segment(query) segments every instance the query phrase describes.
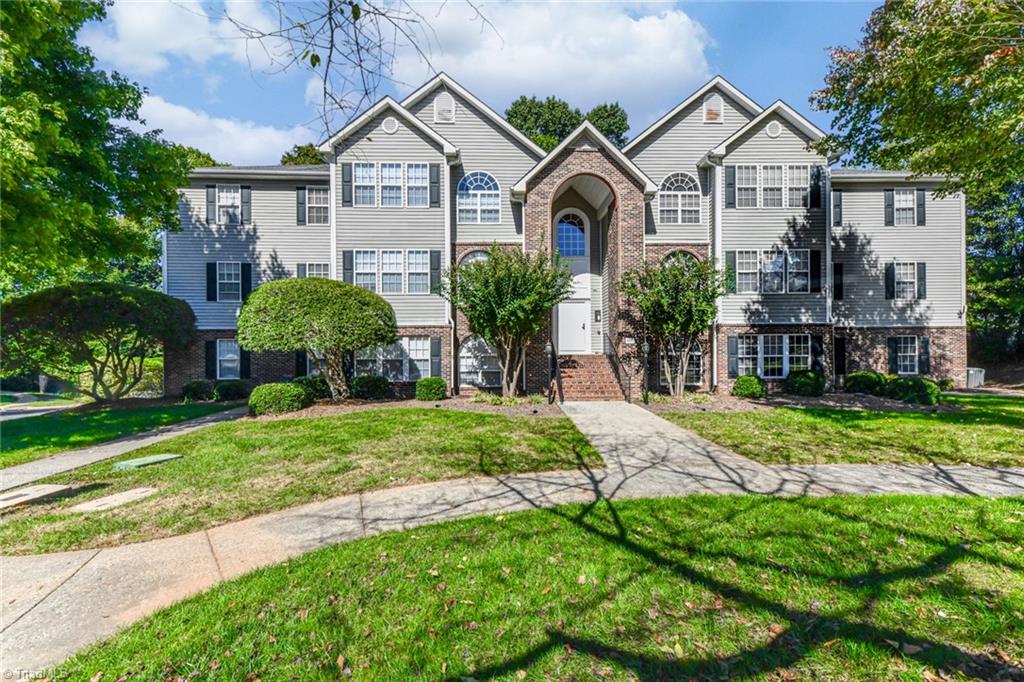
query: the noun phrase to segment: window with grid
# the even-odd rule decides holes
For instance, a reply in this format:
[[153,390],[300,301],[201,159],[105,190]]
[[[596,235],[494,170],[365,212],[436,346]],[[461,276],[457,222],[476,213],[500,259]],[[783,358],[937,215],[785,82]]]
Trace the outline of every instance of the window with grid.
[[422,163],[411,163],[406,166],[407,180],[407,186],[406,190],[407,200],[407,206],[412,207],[429,207],[429,183],[428,164]]
[[240,185],[217,185],[217,219],[219,224],[226,225],[235,225],[240,223],[241,207],[241,189]]
[[399,294],[403,292],[403,252],[399,250],[382,250],[380,253],[381,275],[381,293],[388,293]]
[[406,346],[408,358],[407,374],[406,379],[410,381],[417,381],[418,379],[430,376],[430,337],[422,336],[406,337],[404,340]]
[[898,189],[894,191],[894,221],[895,225],[916,225],[916,218],[915,189]]
[[413,294],[425,294],[430,293],[430,274],[429,251],[425,250],[411,250],[407,252],[407,263],[408,293]]
[[810,335],[790,335],[788,338],[788,371],[806,370],[810,369]]
[[711,93],[704,98],[703,103],[703,123],[723,123],[723,101],[720,95],[716,93]]
[[466,175],[460,180],[457,189],[458,222],[464,224],[490,224],[500,222],[500,188],[493,176],[486,172],[476,171]]
[[217,344],[217,379],[240,379],[240,349],[235,339],[218,339]]
[[784,375],[785,339],[784,335],[764,335],[762,338],[763,349],[762,354],[762,363],[763,370],[761,375],[765,378],[782,378]]
[[381,206],[386,207],[401,207],[403,204],[402,197],[403,175],[401,163],[380,163],[381,183]]
[[354,253],[354,284],[370,291],[377,292],[377,255],[376,251],[368,250],[361,250]]
[[665,224],[700,224],[700,207],[701,197],[699,184],[695,178],[687,173],[674,173],[665,178],[659,192],[659,220]]
[[217,297],[218,301],[225,301],[236,302],[241,301],[241,263],[237,262],[217,262]]
[[406,381],[415,381],[420,378],[430,376],[430,337],[403,337],[394,343],[383,347],[359,350],[354,353],[355,365],[354,369],[357,376],[366,375],[380,375],[393,382]]
[[306,277],[330,278],[330,267],[329,263],[306,263]]
[[809,250],[805,249],[788,250],[788,271],[787,284],[789,293],[808,293],[810,290],[810,277]]
[[762,191],[761,206],[767,208],[779,208],[783,206],[783,166],[779,165],[766,165],[762,167]]
[[584,257],[586,253],[585,235],[586,236],[584,219],[573,213],[567,213],[559,219],[557,227],[557,241],[559,254],[563,257]]
[[763,251],[761,265],[762,273],[762,293],[783,293],[785,290],[785,252],[781,251]]
[[354,206],[376,206],[376,167],[374,163],[354,163],[353,168]]
[[403,345],[403,339],[399,339],[395,343],[385,346],[380,349],[381,362],[381,375],[390,381],[401,381],[405,379],[405,351]]
[[306,211],[306,224],[329,224],[329,187],[311,187],[306,188],[307,192]]
[[[701,385],[702,381],[702,351],[699,342],[694,341],[691,346],[689,357],[684,374],[684,385],[689,386]],[[657,357],[659,376],[659,384],[666,387],[669,383],[664,370],[663,361],[663,356],[660,352]],[[673,360],[670,364],[675,367],[675,355],[672,355]]]
[[916,272],[917,268],[916,263],[895,263],[895,293],[896,299],[903,300],[911,300],[916,299],[917,293]]
[[736,251],[736,289],[738,293],[756,293],[758,290],[759,269],[758,262],[759,255],[757,250]]
[[481,387],[496,387],[501,385],[501,372],[496,351],[478,336],[473,336],[463,342],[459,350],[459,376],[460,384]]
[[758,337],[755,335],[743,335],[738,337],[738,373],[740,376],[749,375],[757,375],[758,371]]
[[790,165],[788,168],[788,194],[787,196],[788,206],[792,208],[809,207],[810,166],[804,165]]
[[736,206],[740,208],[749,207],[757,207],[757,165],[738,165],[736,168]]
[[899,374],[918,374],[918,340],[916,336],[899,336],[897,339],[897,369]]

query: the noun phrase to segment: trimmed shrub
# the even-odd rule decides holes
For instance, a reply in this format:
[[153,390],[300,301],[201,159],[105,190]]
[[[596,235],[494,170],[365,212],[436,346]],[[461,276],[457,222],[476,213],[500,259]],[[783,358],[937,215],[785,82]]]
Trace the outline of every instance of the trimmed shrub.
[[447,383],[442,377],[426,377],[417,381],[416,385],[415,394],[417,400],[426,401],[436,401],[445,399],[447,394]]
[[738,377],[734,383],[732,390],[732,395],[738,397],[752,399],[764,398],[766,394],[766,387],[764,382],[760,377],[749,375]]
[[215,400],[219,402],[239,400],[245,399],[250,393],[250,386],[245,382],[241,380],[226,380],[215,383],[213,391]]
[[954,381],[950,378],[944,378],[937,381],[937,384],[941,391],[945,392],[950,391],[954,389]]
[[820,396],[824,394],[827,384],[827,380],[823,374],[810,370],[797,370],[790,373],[785,382],[785,392],[793,395],[806,396]]
[[846,378],[845,385],[846,392],[857,393],[864,393],[872,395],[881,396],[885,395],[885,387],[889,380],[887,376],[878,372],[872,371],[858,371],[850,373]]
[[259,385],[251,392],[248,403],[250,416],[258,416],[268,414],[281,414],[302,409],[310,405],[312,401],[307,390],[302,386],[292,383],[277,382]]
[[353,378],[350,383],[352,394],[354,398],[366,400],[380,400],[391,396],[391,387],[389,381],[382,376],[374,375],[363,375]]
[[182,401],[186,403],[192,403],[212,400],[214,396],[213,386],[210,381],[202,380],[187,382],[182,389]]
[[291,383],[301,386],[309,392],[310,397],[312,401],[330,399],[331,395],[329,386],[325,378],[321,375],[308,375],[294,378]]
[[925,405],[935,405],[939,403],[941,391],[939,387],[934,381],[921,377],[898,377],[889,381],[886,386],[885,395],[888,397],[910,403]]

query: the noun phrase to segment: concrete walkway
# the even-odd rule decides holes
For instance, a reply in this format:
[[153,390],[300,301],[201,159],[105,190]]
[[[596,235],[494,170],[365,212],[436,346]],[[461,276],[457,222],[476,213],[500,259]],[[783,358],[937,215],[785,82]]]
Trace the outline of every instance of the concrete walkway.
[[1024,469],[989,469],[957,467],[835,465],[774,467],[757,464],[685,431],[638,406],[616,403],[566,403],[562,408],[605,458],[607,468],[454,480],[339,497],[225,525],[187,535],[112,548],[20,557],[3,557],[3,609],[0,615],[0,656],[5,670],[38,670],[57,663],[79,649],[160,608],[249,571],[320,547],[392,530],[412,528],[437,521],[473,515],[549,507],[563,503],[707,493],[730,494],[757,493],[782,495],[899,492],[945,495],[1024,495]]
[[41,479],[124,454],[137,449],[197,430],[214,423],[235,419],[246,414],[247,407],[239,407],[180,422],[93,446],[51,455],[47,457],[6,468],[0,469],[0,492],[14,489]]

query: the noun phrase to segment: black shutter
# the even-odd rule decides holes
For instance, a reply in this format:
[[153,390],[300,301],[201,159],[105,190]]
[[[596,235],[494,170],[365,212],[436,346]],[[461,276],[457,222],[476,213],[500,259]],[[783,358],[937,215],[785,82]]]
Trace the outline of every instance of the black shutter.
[[922,262],[918,262],[916,265],[917,271],[917,298],[923,300],[927,298],[926,271],[926,263]]
[[736,208],[736,167],[733,165],[727,165],[724,167],[725,175],[725,208]]
[[307,376],[307,353],[304,351],[297,351],[295,354],[295,377]]
[[846,341],[845,337],[838,337],[833,340],[834,348],[834,373],[838,376],[842,376],[847,374],[846,352]]
[[437,250],[430,250],[430,293],[437,293],[440,286],[441,262],[441,251]]
[[243,302],[245,302],[252,290],[252,267],[251,263],[241,263],[241,298]]
[[833,270],[833,300],[843,300],[843,263],[834,262],[832,266]]
[[437,336],[432,336],[431,341],[430,377],[439,377],[442,375],[441,364],[441,337]]
[[216,262],[208,262],[206,265],[206,301],[217,301],[218,297],[217,278],[217,266]]
[[306,186],[301,186],[296,188],[296,219],[297,225],[306,225]]
[[251,186],[241,186],[241,224],[252,224],[251,194]]
[[307,275],[307,263],[300,263],[296,265],[296,278],[305,278]]
[[736,378],[738,375],[738,336],[729,336],[727,340],[728,362],[728,378]]
[[923,227],[926,223],[925,202],[925,190],[922,188],[918,188],[916,192],[916,224]]
[[889,226],[894,226],[894,189],[884,189],[884,225]]
[[725,258],[726,280],[726,293],[736,293],[737,289],[736,256],[736,251],[725,251]]
[[813,166],[811,170],[811,181],[809,203],[809,208],[821,208],[821,184],[822,166]]
[[820,250],[810,250],[810,291],[813,293],[821,293],[821,279],[822,259]]
[[810,369],[821,374],[825,372],[824,361],[824,354],[823,337],[819,335],[811,335],[811,364]]
[[843,197],[842,190],[838,189],[833,189],[832,194],[832,226],[841,226],[843,223],[842,209],[843,203],[842,201]]
[[920,336],[918,339],[918,374],[930,374],[930,349],[929,338],[925,336]]
[[891,262],[885,264],[885,281],[884,285],[885,297],[886,300],[895,300],[895,264]]
[[251,354],[249,350],[240,349],[240,379],[249,379],[251,375]]
[[341,189],[342,207],[353,207],[353,167],[351,163],[341,163],[342,176]]
[[217,358],[216,340],[209,340],[205,342],[205,375],[206,379],[216,379],[217,374],[216,370]]
[[898,374],[898,337],[887,337],[888,365],[888,374]]
[[660,390],[661,386],[663,354],[658,350],[652,348],[647,360],[647,390],[656,392]]
[[430,207],[438,207],[441,205],[440,198],[440,164],[433,163],[429,167],[429,203]]
[[343,276],[342,281],[352,284],[354,282],[353,251],[349,250],[344,250],[342,253],[342,266]]
[[206,222],[211,225],[217,223],[216,208],[216,200],[217,194],[216,189],[216,185],[206,185]]

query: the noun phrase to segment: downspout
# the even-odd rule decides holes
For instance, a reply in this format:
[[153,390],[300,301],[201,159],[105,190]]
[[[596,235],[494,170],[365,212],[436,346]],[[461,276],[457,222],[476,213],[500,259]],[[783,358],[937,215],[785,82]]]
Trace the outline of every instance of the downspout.
[[[452,208],[450,200],[450,169],[453,162],[457,161],[457,157],[446,158],[444,177],[442,181],[442,188],[443,196],[442,205],[444,212],[445,255],[444,260],[446,267],[450,269],[452,261],[452,249],[453,237],[451,227]],[[446,302],[445,310],[450,339],[450,367],[451,391],[453,395],[458,393],[457,368],[456,332],[454,316],[452,312],[452,306],[451,302]]]
[[[714,164],[713,197],[714,201],[713,220],[713,253],[715,261],[715,267],[719,272],[723,272],[722,231],[721,227],[724,197],[722,191],[724,184],[724,167],[721,163],[721,159],[713,159],[709,158]],[[718,385],[718,368],[717,355],[719,318],[721,314],[721,299],[716,304],[716,317],[712,325],[711,346],[711,364],[712,378],[710,387],[712,391],[716,390]]]
[[[833,221],[832,212],[831,166],[824,166],[824,186],[822,190],[825,218],[825,257],[823,266],[825,270],[825,284],[822,289],[825,297],[825,319],[830,337],[833,359],[835,355],[835,326],[832,309],[832,225]],[[832,374],[832,387],[837,386],[837,376],[835,372],[835,361],[829,363]]]
[[330,196],[329,209],[329,215],[330,237],[331,242],[330,249],[330,259],[331,277],[336,280],[340,280],[337,265],[337,201],[338,203],[336,176],[337,164],[337,155],[333,150],[329,162],[329,192]]

